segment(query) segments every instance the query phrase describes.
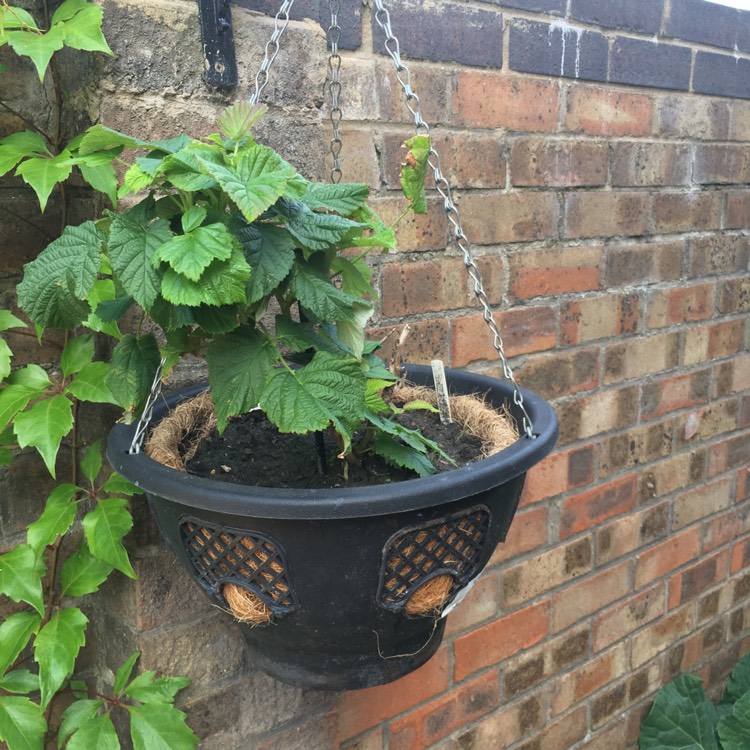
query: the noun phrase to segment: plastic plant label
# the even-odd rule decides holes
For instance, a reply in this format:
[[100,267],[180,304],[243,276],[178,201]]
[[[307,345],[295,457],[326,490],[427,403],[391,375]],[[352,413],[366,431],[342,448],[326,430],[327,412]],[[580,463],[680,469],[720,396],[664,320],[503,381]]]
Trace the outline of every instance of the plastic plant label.
[[478,577],[475,577],[462,589],[458,593],[451,603],[444,609],[441,615],[441,619],[446,617],[451,612],[461,603],[475,585]]

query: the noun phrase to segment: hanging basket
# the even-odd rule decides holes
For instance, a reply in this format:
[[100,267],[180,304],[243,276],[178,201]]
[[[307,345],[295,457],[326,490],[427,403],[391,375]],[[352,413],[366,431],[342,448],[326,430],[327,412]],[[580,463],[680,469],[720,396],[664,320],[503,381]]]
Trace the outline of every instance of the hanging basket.
[[[108,458],[114,469],[144,490],[164,538],[206,595],[221,609],[230,609],[229,592],[248,591],[271,616],[265,625],[242,624],[251,662],[270,675],[292,685],[334,690],[362,688],[394,681],[422,665],[433,655],[442,640],[445,608],[482,571],[498,543],[504,540],[516,510],[527,470],[551,451],[559,434],[554,413],[547,401],[524,389],[523,404],[534,425],[534,437],[524,435],[502,452],[446,473],[397,483],[337,490],[256,488],[201,478],[163,466],[142,453],[128,453],[136,426],[117,425],[109,435]],[[514,403],[514,386],[508,382],[448,369],[447,380],[452,394],[481,394],[497,409],[507,404],[518,422],[524,415]],[[181,401],[198,394],[201,386],[175,393],[153,410],[156,424]],[[432,385],[432,373],[428,367],[409,366],[406,377],[417,384]],[[432,607],[414,607],[415,597],[438,597]]]

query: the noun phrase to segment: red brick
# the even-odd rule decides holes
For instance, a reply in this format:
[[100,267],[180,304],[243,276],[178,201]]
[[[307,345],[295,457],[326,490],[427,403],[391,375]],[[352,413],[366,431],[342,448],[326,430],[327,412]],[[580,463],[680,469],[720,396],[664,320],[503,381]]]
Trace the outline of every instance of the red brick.
[[750,541],[746,539],[735,544],[731,549],[730,570],[732,574],[738,573],[750,566]]
[[689,145],[642,142],[616,142],[613,147],[612,182],[613,187],[641,186],[690,185],[691,176],[692,154]]
[[750,191],[733,191],[728,193],[727,202],[727,213],[726,228],[731,229],[745,229],[750,223]]
[[628,468],[650,463],[659,458],[669,455],[672,451],[675,428],[673,421],[665,421],[631,429],[627,432],[611,436],[602,440],[600,451],[600,477],[607,477]]
[[382,721],[396,716],[446,690],[448,686],[448,653],[446,648],[441,648],[426,664],[414,672],[390,684],[362,690],[347,692],[338,698],[336,705],[339,716],[339,731],[341,740],[349,739],[378,724]]
[[540,354],[524,362],[521,371],[516,374],[519,384],[548,399],[594,389],[599,384],[599,351],[597,346],[585,349],[578,349],[561,353]]
[[466,70],[458,72],[453,107],[453,119],[456,124],[480,128],[505,128],[512,131],[551,132],[557,129],[559,102],[559,89],[556,82],[504,75],[500,74]]
[[658,539],[666,537],[669,527],[669,519],[670,511],[668,503],[662,503],[650,507],[637,513],[632,513],[627,516],[599,528],[595,535],[595,543],[596,561],[599,566],[624,556],[632,556],[636,550]]
[[689,606],[684,608],[676,610],[666,617],[657,621],[633,637],[633,643],[631,659],[634,668],[646,663],[658,654],[673,645],[676,641],[690,632],[692,627],[693,608]]
[[613,567],[585,578],[561,591],[553,597],[553,629],[557,631],[563,630],[579,620],[590,616],[629,594],[631,590],[630,579],[631,561],[624,561]]
[[750,182],[750,146],[737,144],[701,144],[696,147],[695,159],[693,167],[693,180],[699,184],[730,184]]
[[385,739],[382,727],[375,730],[350,742],[346,742],[340,746],[340,750],[383,750]]
[[703,519],[723,511],[730,507],[733,497],[733,483],[731,479],[725,478],[709,483],[704,483],[676,497],[673,501],[673,530],[681,529]]
[[634,385],[626,388],[601,390],[589,396],[561,401],[556,406],[560,428],[560,441],[561,445],[577,440],[590,438],[618,428],[622,428],[635,423],[637,418],[637,406],[638,390]]
[[605,185],[607,178],[607,164],[608,158],[606,144],[600,143],[562,140],[558,141],[539,138],[519,138],[512,143],[510,161],[511,181],[514,186],[592,186]]
[[703,231],[720,228],[721,214],[721,194],[712,192],[695,192],[691,193],[656,193],[653,198],[653,231],[657,233],[674,233],[692,231]]
[[368,184],[374,191],[380,188],[380,172],[372,130],[347,129],[345,136],[345,144],[341,150],[340,161],[344,179],[348,182],[362,182]]
[[[402,252],[437,250],[444,251],[448,243],[448,224],[442,202],[428,197],[427,205],[428,213],[423,215],[416,215],[410,212],[399,222],[395,229],[398,250]],[[406,207],[404,200],[396,197],[376,198],[371,199],[371,206],[387,225],[392,225],[401,217]]]
[[722,274],[741,273],[746,269],[750,258],[750,237],[746,237],[722,233],[718,233],[707,236],[690,238],[690,275],[695,278],[703,276]]
[[450,359],[450,332],[448,322],[444,319],[437,319],[409,323],[409,328],[403,343],[399,346],[399,341],[404,331],[404,325],[399,325],[369,329],[368,334],[371,339],[382,341],[382,348],[378,351],[378,355],[387,362],[392,361],[396,363],[428,364],[434,359],[441,359],[447,363]]
[[461,215],[464,232],[470,241],[478,245],[494,245],[504,243],[523,242],[557,237],[559,209],[557,198],[554,194],[545,192],[510,192],[499,194],[470,194],[457,202]]
[[564,238],[575,238],[631,236],[647,234],[650,210],[650,199],[648,195],[640,192],[613,191],[611,192],[576,192],[567,194],[565,204],[565,221]]
[[709,452],[709,475],[714,476],[725,471],[745,466],[750,465],[750,442],[747,431],[730,438],[726,438],[721,442],[710,447]]
[[588,445],[565,451],[556,451],[531,469],[527,475],[521,502],[522,506],[528,505],[552,497],[573,488],[591,483],[595,477],[593,471],[595,451],[593,445]]
[[609,338],[638,332],[640,327],[642,300],[637,294],[615,294],[608,292],[572,301],[561,305],[561,342],[568,344],[578,344],[603,338]]
[[593,651],[599,651],[629,636],[649,622],[661,617],[665,611],[665,584],[658,584],[645,591],[638,593],[626,601],[609,608],[599,615],[595,620],[593,628]]
[[[540,699],[536,695],[494,712],[479,721],[457,737],[457,745],[451,743],[444,750],[458,750],[458,748],[474,748],[478,750],[485,748],[492,748],[496,750],[508,747],[518,740],[522,735],[527,734],[543,725],[544,717]],[[417,750],[416,745],[408,750]]]
[[744,278],[742,279],[734,279],[725,281],[721,286],[720,295],[719,311],[723,314],[729,314],[745,312],[750,312],[750,279]]
[[[730,509],[707,520],[703,525],[704,532],[703,543],[704,553],[727,544],[750,533],[750,509],[744,502],[741,506]],[[745,499],[738,496],[736,501]],[[738,493],[742,489],[738,487]],[[745,470],[746,475],[749,470]]]
[[603,263],[603,248],[600,246],[569,247],[563,250],[526,250],[509,255],[510,280],[509,291],[514,298],[525,299],[545,295],[552,295],[597,290],[600,286]]
[[700,552],[701,533],[699,528],[693,528],[674,535],[637,556],[637,564],[635,580],[635,589],[640,589],[657,579],[698,557]]
[[726,578],[729,558],[727,551],[722,551],[717,554],[702,560],[698,563],[685,569],[671,578],[668,585],[668,603],[669,609],[673,609],[694,599]]
[[696,371],[662,378],[644,383],[642,388],[641,419],[646,420],[658,418],[668,413],[698,405],[707,403],[709,398],[709,391],[711,380],[711,369],[703,369]]
[[527,745],[522,745],[518,750],[531,750],[536,747],[545,750],[568,750],[586,735],[587,731],[586,707],[582,706],[547,726],[543,732],[538,735],[538,745],[533,742]]
[[525,608],[505,616],[454,640],[454,650],[455,662],[454,679],[459,681],[479,670],[499,663],[523,649],[528,648],[542,640],[549,633],[549,602],[545,601]]
[[738,414],[737,401],[733,398],[713,402],[708,406],[698,409],[688,414],[681,415],[675,419],[675,448],[679,449],[690,443],[708,439],[721,434],[734,431],[738,426]]
[[[381,110],[378,119],[382,122],[403,122],[413,126],[413,116],[406,107],[400,88],[393,79],[393,66],[390,60],[374,67],[372,60],[357,61],[349,55],[345,63],[346,73],[342,72],[343,91],[348,92],[351,88],[361,100],[377,100]],[[410,60],[409,65],[411,82],[413,90],[419,97],[424,121],[432,125],[436,125],[449,122],[451,115],[451,101],[453,85],[452,71],[446,66],[437,66]],[[359,62],[363,67],[367,78],[362,85],[349,81],[349,62]],[[349,112],[346,102],[343,106],[345,120],[366,119]],[[393,81],[393,89],[383,84],[385,80]],[[374,73],[374,84],[368,77]]]
[[744,350],[744,322],[739,319],[722,322],[710,325],[691,327],[684,332],[683,360],[682,364],[689,366],[712,360],[735,355]]
[[623,245],[608,248],[606,276],[608,286],[633,285],[644,286],[662,281],[668,281],[680,278],[685,245],[684,241]]
[[707,319],[714,314],[715,283],[702,283],[689,286],[655,290],[649,295],[649,309],[647,321],[648,327],[653,329],[673,325]]
[[[553,348],[557,341],[557,322],[554,308],[539,306],[513,310],[500,314],[495,319],[502,335],[507,356],[516,356],[520,354]],[[492,344],[492,337],[483,318],[479,316],[470,316],[455,319],[452,324],[452,363],[454,367],[460,367],[478,360],[497,360],[497,354]]]
[[736,502],[750,498],[750,468],[745,468],[738,473],[737,478],[737,487]]
[[[451,612],[447,619],[445,635],[447,637],[467,630],[478,625],[496,615],[499,607],[500,583],[498,573],[486,570],[475,582],[470,591],[455,610]],[[514,525],[518,522],[515,518]]]
[[536,549],[546,546],[549,541],[548,509],[544,507],[538,507],[519,511],[514,518],[506,540],[498,545],[488,565],[494,565],[505,560],[509,560]]
[[631,340],[626,343],[613,344],[605,348],[604,358],[605,362],[605,369],[603,375],[603,381],[608,384],[670,370],[678,366],[679,358],[679,332],[669,332]]
[[563,503],[560,523],[560,538],[563,539],[590,528],[606,520],[629,511],[635,507],[635,475],[634,473],[581,494],[575,495]]
[[418,747],[428,747],[460,727],[490,712],[499,706],[499,673],[493,670],[488,674],[454,689],[449,695],[432,701],[425,706],[392,723],[390,730],[390,750],[411,750]]
[[730,114],[728,101],[723,99],[713,99],[706,97],[697,97],[693,94],[671,95],[657,97],[658,107],[657,134],[672,137],[705,140],[723,140],[728,137]]
[[383,266],[381,273],[382,292],[381,297],[382,314],[386,317],[397,317],[415,313],[440,311],[465,307],[469,299],[466,276],[463,262],[456,258],[449,258],[436,262],[390,263]]
[[639,137],[648,135],[651,131],[651,123],[653,115],[653,100],[649,95],[615,92],[599,87],[584,85],[573,85],[568,92],[565,127],[569,132],[620,137],[625,136]]

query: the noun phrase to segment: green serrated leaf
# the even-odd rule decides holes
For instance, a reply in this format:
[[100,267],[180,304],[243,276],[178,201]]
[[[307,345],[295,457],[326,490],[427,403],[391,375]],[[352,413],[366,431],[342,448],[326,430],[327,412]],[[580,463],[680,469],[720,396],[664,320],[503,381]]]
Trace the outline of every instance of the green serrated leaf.
[[92,334],[87,334],[70,339],[63,351],[61,357],[61,368],[65,376],[68,377],[75,373],[79,372],[84,366],[92,361],[94,354],[94,338]]
[[[83,325],[89,329],[98,332],[104,333],[114,338],[119,340],[121,336],[117,323],[112,320],[104,320],[99,314],[101,306],[109,304],[117,296],[114,282],[110,279],[97,279],[94,284],[88,296],[88,301],[92,310]],[[133,303],[132,298],[128,297],[129,300]]]
[[85,320],[91,310],[84,300],[93,287],[100,264],[100,254],[105,235],[90,221],[78,226],[67,226],[61,237],[51,243],[36,259],[25,266],[24,278],[17,288],[19,304],[32,321],[43,328],[50,327],[73,328]]
[[41,366],[34,364],[29,364],[22,368],[16,370],[9,376],[7,381],[9,384],[25,386],[36,391],[38,395],[42,395],[44,391],[52,385],[47,373]]
[[340,183],[336,184],[314,183],[309,183],[301,201],[311,209],[333,211],[345,215],[349,215],[366,203],[369,193],[369,186],[363,183]]
[[134,163],[127,171],[123,177],[122,184],[117,193],[118,199],[131,194],[137,193],[147,188],[151,187],[155,180],[152,176],[141,167],[138,163]]
[[359,223],[335,214],[320,213],[312,211],[304,204],[298,204],[298,210],[286,219],[286,226],[289,232],[306,248],[312,251],[322,251],[344,240],[352,231],[363,226]]
[[12,464],[13,460],[13,452],[6,448],[0,448],[0,466],[8,466]]
[[73,396],[79,400],[94,403],[100,403],[119,404],[109,387],[108,380],[111,369],[110,364],[102,362],[91,362],[83,367],[66,389],[64,394]]
[[313,323],[299,323],[281,315],[277,315],[275,321],[275,331],[278,341],[293,352],[302,352],[309,349],[324,350],[334,350],[333,346],[317,332]]
[[733,706],[731,715],[726,716],[719,721],[717,729],[721,744],[722,750],[748,750],[750,746],[750,691],[746,693],[737,699]]
[[136,485],[130,482],[117,473],[112,473],[103,486],[103,490],[110,494],[123,495],[127,496],[140,495],[143,491]]
[[0,689],[10,693],[26,695],[39,690],[39,677],[26,669],[18,669],[4,675],[0,680]]
[[717,711],[705,694],[700,678],[690,675],[682,675],[665,686],[658,692],[652,708],[641,724],[639,743],[641,750],[706,750],[719,750],[716,738]]
[[128,296],[123,298],[106,300],[99,303],[96,309],[96,313],[103,322],[111,322],[119,320],[135,303],[135,298]]
[[34,403],[28,410],[16,415],[14,424],[19,447],[24,448],[30,446],[35,447],[42,457],[51,475],[55,478],[55,464],[57,455],[62,438],[69,433],[73,426],[72,403],[65,395],[60,395]]
[[0,696],[0,740],[4,741],[10,750],[42,750],[44,737],[47,729],[47,723],[44,717],[42,707],[25,697],[17,696]]
[[340,321],[336,323],[336,331],[339,342],[343,344],[354,357],[361,359],[363,354],[366,337],[365,336],[365,327],[373,313],[373,308],[371,304],[366,302],[353,303],[353,313],[354,319],[352,322]]
[[74,500],[80,488],[68,483],[64,483],[54,488],[46,502],[44,511],[39,518],[27,527],[27,542],[37,555],[56,540],[58,536],[65,534],[71,527],[75,519],[77,511],[77,505]]
[[18,55],[29,57],[35,65],[40,81],[43,82],[49,62],[54,53],[64,47],[64,31],[61,25],[56,25],[45,33],[39,34],[20,30],[7,32],[5,36],[9,45]]
[[12,169],[24,158],[35,156],[51,155],[43,138],[36,132],[27,130],[11,134],[0,140],[0,177]]
[[77,165],[85,181],[94,189],[105,194],[109,199],[113,206],[117,206],[117,175],[113,164],[110,162],[102,164],[91,164],[82,162]]
[[16,175],[21,176],[26,183],[35,191],[40,205],[41,211],[45,211],[48,199],[56,184],[66,181],[73,168],[69,163],[70,155],[67,151],[59,155],[54,157],[30,157],[24,160],[16,169]]
[[197,158],[203,170],[216,180],[241,211],[247,222],[251,223],[278,200],[284,193],[287,182],[295,176],[295,170],[270,148],[256,144],[241,150],[234,167],[212,163],[201,156]]
[[118,669],[115,675],[114,686],[114,692],[116,696],[120,696],[123,692],[130,679],[131,674],[136,662],[140,656],[140,651],[134,651]]
[[209,371],[209,382],[212,400],[216,410],[219,431],[223,431],[227,424],[229,417],[246,412],[258,404],[268,375],[276,361],[276,354],[274,349],[263,335],[251,328],[241,328],[235,332],[214,338],[205,353]]
[[121,746],[109,712],[94,717],[83,723],[77,731],[71,736],[67,746],[67,750],[90,750],[94,748],[98,750],[120,750]]
[[157,678],[155,671],[147,671],[138,676],[125,688],[124,693],[130,697],[142,703],[173,703],[178,692],[188,686],[191,681],[187,678],[182,677],[162,676]]
[[152,264],[158,266],[159,261],[168,263],[175,272],[194,282],[198,282],[204,272],[213,261],[226,261],[231,258],[235,244],[234,238],[224,224],[217,223],[197,228],[186,234],[176,236],[161,246],[153,255]]
[[204,271],[199,281],[192,281],[170,268],[167,269],[162,280],[161,293],[165,300],[175,305],[184,305],[190,307],[196,307],[203,304],[207,305],[220,306],[246,302],[246,286],[251,270],[239,248],[234,248],[231,257],[225,261],[213,261]]
[[63,565],[61,575],[61,595],[66,596],[77,597],[95,593],[112,572],[113,568],[110,564],[93,556],[84,541],[78,550],[69,557]]
[[349,243],[354,247],[367,247],[371,248],[380,247],[384,249],[395,249],[397,245],[394,230],[383,222],[372,209],[365,205],[356,212],[355,217],[360,221],[365,224],[372,234],[368,235],[363,234],[349,238]]
[[91,553],[96,557],[108,563],[132,579],[138,578],[130,562],[126,551],[122,544],[122,539],[132,528],[133,520],[128,508],[128,502],[121,498],[113,497],[99,501],[96,508],[87,514],[83,520],[84,533]]
[[228,139],[236,142],[249,135],[252,127],[263,115],[267,110],[267,106],[262,104],[253,104],[247,100],[235,104],[224,110],[219,118],[219,128],[222,134]]
[[159,703],[150,703],[133,707],[131,713],[131,737],[133,742],[134,750],[193,750],[197,745],[199,740],[185,722],[186,715],[169,704]]
[[125,135],[105,126],[100,124],[96,124],[88,129],[84,135],[78,147],[78,153],[83,156],[97,152],[120,148],[130,149],[149,145],[148,143],[136,138]]
[[27,10],[16,6],[4,5],[0,7],[0,30],[24,28],[31,30],[39,30],[34,19]]
[[37,557],[33,549],[27,544],[20,544],[8,552],[0,556],[0,591],[15,602],[23,601],[31,605],[41,616],[44,612],[44,606],[41,577],[44,572],[44,565]]
[[207,211],[204,207],[195,205],[188,208],[182,216],[181,221],[182,230],[186,234],[196,229],[202,224],[206,217]]
[[361,305],[361,300],[345,293],[332,284],[326,276],[314,269],[311,265],[300,262],[297,266],[297,271],[292,281],[291,288],[293,293],[304,307],[320,320],[327,321],[342,321],[352,323],[356,322],[355,305]]
[[375,289],[371,286],[370,281],[372,273],[371,268],[361,259],[353,261],[342,257],[336,257],[331,264],[332,271],[341,277],[341,287],[343,291],[356,297],[377,299],[377,295]]
[[435,468],[424,454],[398,441],[391,436],[380,432],[376,432],[373,439],[373,445],[374,451],[392,465],[409,469],[415,472],[421,477],[427,477],[435,473]]
[[122,338],[113,351],[110,371],[106,378],[106,383],[115,399],[124,409],[131,410],[144,401],[149,392],[161,358],[158,345],[154,336],[150,334],[140,337],[129,334]]
[[26,328],[27,324],[11,313],[7,310],[0,310],[0,331],[4,331],[15,328]]
[[[79,699],[66,708],[62,715],[62,720],[58,734],[58,748],[62,747],[67,739],[85,723],[95,717],[100,709],[104,706],[104,701],[91,699]],[[98,749],[98,745],[90,745],[91,750]]]
[[80,464],[82,473],[93,485],[101,470],[102,466],[101,438],[90,445],[86,450]]
[[10,385],[0,390],[0,427],[4,428],[17,413],[24,409],[33,398],[39,395],[40,392],[38,388],[21,385]]
[[0,674],[4,673],[13,663],[29,642],[31,638],[37,631],[41,623],[41,615],[34,612],[22,611],[8,616],[0,625]]
[[280,228],[270,225],[256,225],[238,230],[237,234],[245,251],[245,255],[252,269],[247,289],[248,304],[253,304],[272,292],[289,274],[295,262],[294,242],[289,233]]
[[742,697],[746,693],[750,691],[750,653],[748,653],[736,664],[732,671],[731,676],[721,700],[721,704],[730,704],[734,703]]
[[431,147],[429,136],[423,135],[417,135],[406,141],[405,145],[409,150],[401,171],[401,184],[403,193],[411,205],[412,211],[416,214],[423,214],[427,212],[426,198],[424,184],[428,159]]
[[236,306],[231,305],[219,307],[203,305],[196,308],[190,308],[195,322],[201,329],[204,332],[212,334],[223,334],[235,330],[238,326],[238,311]]
[[97,51],[113,55],[101,31],[103,10],[100,6],[88,2],[75,16],[72,22],[64,23],[64,42],[66,46],[85,51]]
[[65,0],[54,12],[51,19],[51,26],[59,22],[64,22],[73,18],[77,13],[88,5],[88,0]]
[[6,342],[2,339],[0,339],[0,381],[5,379],[11,373],[11,365],[12,351]]

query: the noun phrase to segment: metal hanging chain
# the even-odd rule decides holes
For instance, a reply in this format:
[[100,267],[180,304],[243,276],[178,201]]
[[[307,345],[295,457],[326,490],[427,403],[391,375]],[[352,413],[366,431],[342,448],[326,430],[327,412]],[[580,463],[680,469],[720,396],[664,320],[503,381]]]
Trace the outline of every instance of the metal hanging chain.
[[[483,318],[493,336],[493,346],[501,361],[504,376],[514,387],[513,401],[522,413],[524,433],[533,439],[533,423],[526,409],[522,394],[507,360],[501,335],[493,315],[488,298],[483,287],[480,272],[473,257],[468,240],[463,230],[459,212],[452,198],[450,185],[442,174],[439,154],[431,146],[427,162],[432,170],[436,189],[443,199],[445,212],[452,227],[454,240],[463,254],[463,261],[469,276],[473,283],[474,293],[483,310]],[[419,99],[411,87],[410,72],[400,57],[400,45],[392,30],[389,13],[381,0],[373,0],[376,10],[374,18],[386,36],[385,49],[396,66],[396,77],[404,93],[407,107],[413,116],[417,134],[429,135],[430,129],[422,117]]]
[[338,24],[338,15],[340,8],[340,0],[329,0],[330,18],[330,24],[327,34],[331,47],[331,52],[329,58],[329,69],[331,77],[329,87],[331,102],[330,118],[332,125],[332,138],[330,142],[330,152],[332,156],[333,165],[330,175],[331,181],[335,184],[341,181],[342,171],[340,167],[339,157],[342,147],[342,141],[340,137],[339,128],[343,113],[339,103],[341,91],[341,84],[339,78],[341,63],[338,47],[341,34],[341,28]]
[[162,357],[156,371],[144,409],[138,421],[134,435],[127,453],[131,455],[140,453],[153,413],[154,406],[161,393],[162,385],[162,375],[166,359]]
[[290,18],[289,13],[295,0],[284,0],[274,20],[274,30],[270,39],[265,46],[264,58],[255,79],[255,90],[250,99],[252,104],[257,104],[263,91],[267,84],[269,79],[269,69],[275,60],[280,48],[279,41],[289,22]]

